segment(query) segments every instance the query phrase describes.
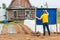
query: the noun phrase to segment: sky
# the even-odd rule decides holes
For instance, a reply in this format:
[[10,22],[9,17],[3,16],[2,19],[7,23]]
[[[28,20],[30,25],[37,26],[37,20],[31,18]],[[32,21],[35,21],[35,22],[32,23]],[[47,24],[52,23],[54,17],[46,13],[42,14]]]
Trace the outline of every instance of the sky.
[[[46,1],[48,3],[48,7],[51,8],[60,8],[60,7],[59,3],[60,5],[60,0],[29,0],[32,6],[39,7],[42,5],[45,7],[44,5]],[[12,0],[0,0],[0,5],[1,7],[2,3],[5,3],[7,6],[8,7]]]
[[[44,7],[45,3],[46,1],[48,3],[48,7],[51,8],[60,8],[60,4],[59,6],[60,2],[60,0],[29,0],[32,6],[34,6],[40,8],[42,4],[44,8],[45,6]],[[5,3],[7,7],[9,6],[12,0],[0,0],[0,7],[2,7],[2,3]],[[4,17],[3,15],[6,14],[2,12],[4,11],[0,9],[0,20],[5,18]]]

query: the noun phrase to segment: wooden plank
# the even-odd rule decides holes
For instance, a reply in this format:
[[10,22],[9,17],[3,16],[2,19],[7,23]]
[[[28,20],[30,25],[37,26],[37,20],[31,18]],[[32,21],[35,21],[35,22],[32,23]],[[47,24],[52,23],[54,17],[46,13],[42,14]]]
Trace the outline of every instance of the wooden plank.
[[8,32],[9,34],[16,33],[16,31],[14,27],[14,25],[9,25],[8,28]]
[[28,34],[27,30],[25,29],[23,25],[20,25],[22,30],[23,30],[25,34]]
[[17,25],[15,25],[16,32],[19,33],[24,33],[24,32],[21,27],[21,25],[20,27],[17,23]]
[[29,28],[27,27],[29,26],[24,25],[20,25],[25,33],[31,34],[33,31]]
[[58,17],[57,12],[58,14],[58,7],[56,10],[56,33],[60,33],[58,31],[58,22],[57,24]]
[[8,29],[8,26],[6,25],[4,25],[2,32],[2,34],[7,34],[8,32],[7,33]]
[[33,32],[28,26],[24,25],[22,26],[26,26],[25,27],[29,32]]

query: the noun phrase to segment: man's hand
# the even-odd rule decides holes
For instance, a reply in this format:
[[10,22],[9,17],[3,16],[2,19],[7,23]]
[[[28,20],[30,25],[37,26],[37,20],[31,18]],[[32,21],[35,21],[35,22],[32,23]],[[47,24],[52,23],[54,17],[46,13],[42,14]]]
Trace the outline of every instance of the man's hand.
[[41,18],[35,17],[39,20],[41,20]]
[[41,20],[41,18],[38,18],[38,20]]

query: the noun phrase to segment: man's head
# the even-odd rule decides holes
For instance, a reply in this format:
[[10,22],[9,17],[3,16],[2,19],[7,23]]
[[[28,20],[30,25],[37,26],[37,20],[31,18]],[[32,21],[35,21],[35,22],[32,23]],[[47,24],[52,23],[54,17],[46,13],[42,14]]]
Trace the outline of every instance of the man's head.
[[43,10],[43,13],[47,13],[47,10]]

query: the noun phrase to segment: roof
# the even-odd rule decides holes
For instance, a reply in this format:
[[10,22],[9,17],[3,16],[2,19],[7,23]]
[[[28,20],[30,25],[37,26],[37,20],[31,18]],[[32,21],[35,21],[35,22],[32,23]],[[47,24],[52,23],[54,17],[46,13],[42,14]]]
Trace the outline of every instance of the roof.
[[35,8],[34,7],[26,8],[27,7],[21,8],[22,7],[18,8],[8,8],[5,10],[26,10],[24,9],[30,10],[34,10]]
[[[10,7],[15,0],[12,0],[11,4],[8,6]],[[27,0],[30,6],[31,6],[31,2],[30,4],[29,0]]]

